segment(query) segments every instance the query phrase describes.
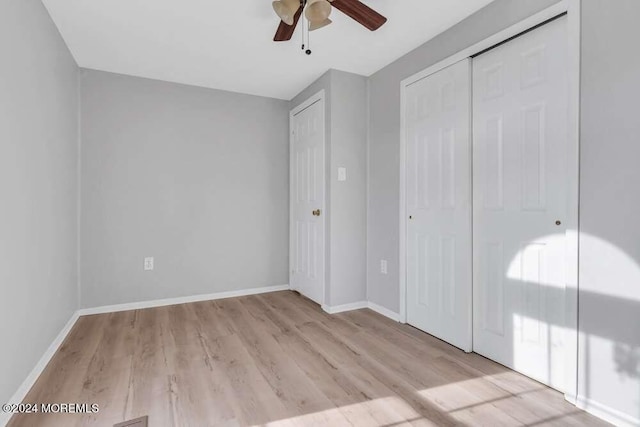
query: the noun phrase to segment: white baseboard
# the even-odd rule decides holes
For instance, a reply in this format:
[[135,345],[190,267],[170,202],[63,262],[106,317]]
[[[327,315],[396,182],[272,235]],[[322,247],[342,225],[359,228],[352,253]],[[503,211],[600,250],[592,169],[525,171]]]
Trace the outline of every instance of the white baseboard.
[[358,302],[336,306],[332,306],[322,305],[322,309],[326,312],[330,314],[335,314],[359,309],[368,308],[384,316],[389,318],[394,321],[398,322],[400,317],[399,314],[377,304],[367,301]]
[[[42,373],[65,339],[75,324],[79,317],[78,311],[76,311],[50,345],[32,370],[8,402],[1,402],[4,403],[18,404],[23,401],[28,393]],[[6,425],[9,421],[13,414],[10,413],[0,412],[0,426]]]
[[163,299],[113,305],[90,308],[80,309],[79,314],[80,316],[100,314],[150,308],[188,303],[213,300],[253,295],[272,292],[290,290],[289,284],[234,291],[230,291],[192,296]]
[[400,318],[399,314],[379,305],[372,302],[368,302],[368,308],[376,312],[397,322],[399,322]]
[[565,400],[575,406],[576,406],[577,402],[577,398],[575,394],[565,393],[564,396]]
[[345,304],[336,306],[332,306],[322,305],[322,309],[326,312],[330,314],[334,314],[366,308],[368,307],[367,301],[361,301],[355,303]]
[[585,411],[614,425],[621,427],[636,427],[640,426],[640,419],[624,413],[592,400],[584,396],[578,395],[576,399],[576,407]]

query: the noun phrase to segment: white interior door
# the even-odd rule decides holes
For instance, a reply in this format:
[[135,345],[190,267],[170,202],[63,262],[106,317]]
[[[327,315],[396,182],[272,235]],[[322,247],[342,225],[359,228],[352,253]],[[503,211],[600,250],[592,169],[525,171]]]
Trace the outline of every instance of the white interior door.
[[471,98],[470,77],[470,60],[466,59],[408,86],[405,91],[405,115],[407,220],[407,283],[406,304],[407,322],[466,351],[471,351],[472,341],[471,319],[472,277],[471,244],[471,175],[470,110]]
[[291,268],[290,286],[319,304],[324,304],[325,256],[325,154],[325,146],[324,99],[321,97],[308,106],[302,106],[300,111],[293,113],[291,119],[291,162],[290,177],[291,183],[290,196],[291,200],[290,259]]
[[560,390],[565,389],[563,342],[564,334],[566,229],[564,224],[568,214],[569,169],[568,130],[568,42],[565,16],[531,31],[473,59],[474,213],[474,351]]

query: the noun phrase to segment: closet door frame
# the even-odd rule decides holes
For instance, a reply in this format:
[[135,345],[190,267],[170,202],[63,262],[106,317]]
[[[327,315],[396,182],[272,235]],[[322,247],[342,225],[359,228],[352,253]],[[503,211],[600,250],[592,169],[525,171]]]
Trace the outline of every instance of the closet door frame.
[[580,144],[579,140],[580,108],[580,0],[563,0],[513,25],[487,38],[401,81],[400,170],[399,237],[399,322],[407,323],[406,297],[407,293],[407,234],[406,149],[406,135],[405,110],[406,88],[416,82],[460,61],[465,60],[562,15],[566,14],[568,19],[569,85],[569,108],[568,139],[570,163],[568,173],[569,179],[567,232],[566,236],[567,242],[566,271],[567,275],[566,292],[566,337],[565,342],[566,378],[565,399],[576,405],[577,400],[578,340],[578,288],[579,204],[579,162]]

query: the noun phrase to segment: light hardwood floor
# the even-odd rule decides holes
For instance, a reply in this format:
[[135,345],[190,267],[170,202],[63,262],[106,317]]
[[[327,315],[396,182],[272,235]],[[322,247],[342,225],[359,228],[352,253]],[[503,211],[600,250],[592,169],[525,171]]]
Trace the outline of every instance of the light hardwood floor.
[[466,354],[412,327],[396,323],[367,309],[335,315],[327,315],[314,303],[292,292],[279,292],[270,294],[82,317],[24,401],[34,403],[98,403],[101,411],[90,415],[15,415],[9,426],[107,426],[148,414],[150,426],[286,425],[371,426],[429,425],[529,425],[601,425],[605,424],[565,402],[561,394],[475,354]]

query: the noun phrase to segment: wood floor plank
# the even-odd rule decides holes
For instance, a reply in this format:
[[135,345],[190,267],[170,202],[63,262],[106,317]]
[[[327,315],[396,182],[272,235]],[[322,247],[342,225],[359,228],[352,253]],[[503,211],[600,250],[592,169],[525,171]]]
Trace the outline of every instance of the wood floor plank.
[[106,419],[111,424],[123,421],[126,416],[126,406],[128,397],[129,381],[135,348],[135,344],[137,312],[131,311],[123,313],[111,314],[107,316],[108,321],[99,344],[94,351],[86,373],[88,379],[83,384],[82,394],[87,403],[101,401],[100,413],[83,414],[80,418],[78,425],[85,426],[105,424]]
[[325,411],[335,406],[330,401],[302,371],[282,348],[270,333],[268,322],[262,313],[252,313],[243,305],[244,297],[234,300],[225,300],[218,303],[227,307],[228,312],[237,328],[239,335],[260,371],[287,409],[295,415],[310,415],[308,422],[328,425],[344,423],[344,418],[337,413]]
[[[319,353],[314,347],[299,331],[296,327],[296,322],[288,321],[288,313],[280,314],[268,306],[261,300],[257,298],[246,302],[254,312],[261,312],[280,329],[280,332],[273,336],[294,361],[339,410],[352,425],[357,426],[385,425],[405,421],[400,415],[391,410],[381,410],[370,404],[372,397],[368,394],[369,390],[364,390],[359,386],[337,366],[333,364]],[[389,390],[385,389],[380,398],[388,395]]]
[[174,373],[169,370],[167,359],[167,350],[164,346],[163,336],[167,334],[166,323],[163,319],[167,315],[165,306],[150,310],[141,310],[139,314],[139,333],[137,337],[136,346],[130,376],[130,409],[128,409],[129,418],[135,418],[149,414],[149,424],[167,426],[172,426],[174,417],[172,405],[171,375]]
[[[201,320],[196,313],[196,305],[179,305],[168,308],[165,320],[168,333],[163,336],[164,346],[170,350],[166,352],[168,369],[173,374],[170,378],[171,392],[171,404],[174,417],[174,425],[240,425],[231,402],[234,402],[234,398],[225,392],[225,383],[221,380],[214,383],[208,380],[213,373],[218,379],[225,375],[224,370],[215,368],[211,363],[212,356],[209,350],[211,346],[207,342],[204,334],[212,325],[208,322],[205,327],[201,328]],[[207,420],[199,423],[195,420]],[[208,402],[207,406],[201,403]]]
[[287,419],[288,412],[283,403],[275,393],[254,362],[250,354],[241,339],[237,335],[218,338],[214,341],[208,343],[208,347],[213,355],[213,365],[217,373],[216,377],[221,379],[227,386],[239,409],[238,418],[242,425],[258,425],[274,420]]
[[568,404],[559,393],[476,354],[467,354],[410,326],[400,324],[367,309],[334,315],[327,314],[315,303],[295,293],[286,291],[260,295],[84,317],[80,318],[24,401],[32,403],[97,403],[101,410],[96,414],[42,414],[13,416],[9,425],[13,427],[105,426],[147,415],[151,426],[240,426],[253,425],[276,426],[435,426],[480,425],[495,426],[538,425],[600,426],[604,423]]

